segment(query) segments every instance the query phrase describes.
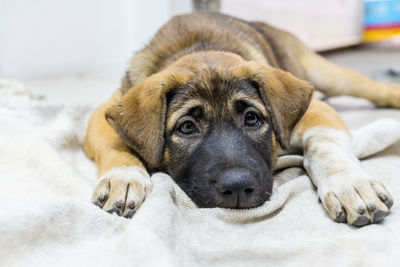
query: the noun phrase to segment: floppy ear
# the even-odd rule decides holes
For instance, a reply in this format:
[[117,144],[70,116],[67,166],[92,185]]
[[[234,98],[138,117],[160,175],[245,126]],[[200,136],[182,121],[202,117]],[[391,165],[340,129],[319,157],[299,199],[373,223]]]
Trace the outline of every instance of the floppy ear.
[[123,141],[139,155],[147,164],[151,168],[157,167],[162,161],[164,146],[164,135],[167,105],[167,93],[187,82],[189,75],[178,73],[173,73],[165,71],[151,76],[138,85],[131,88],[121,99],[119,103],[109,108],[106,112],[106,118],[108,122],[115,130]]
[[313,87],[310,83],[300,79],[287,72],[273,68],[267,65],[251,61],[237,67],[233,70],[234,74],[242,78],[247,78],[257,85],[261,97],[267,109],[272,117],[273,129],[280,145],[284,149],[288,149],[290,142],[290,136],[293,129],[297,123],[302,117],[306,111],[310,103],[313,92]]

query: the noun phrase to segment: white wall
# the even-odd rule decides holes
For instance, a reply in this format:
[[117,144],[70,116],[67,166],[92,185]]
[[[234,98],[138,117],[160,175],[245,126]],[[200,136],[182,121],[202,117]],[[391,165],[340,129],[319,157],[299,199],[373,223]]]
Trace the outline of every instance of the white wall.
[[360,43],[362,35],[363,0],[221,0],[221,12],[233,15],[248,20],[255,20],[262,21],[293,33],[305,43],[315,50],[322,51]]
[[[164,23],[174,14],[189,12],[192,8],[192,0],[0,0],[0,77],[20,79],[75,73],[102,73],[122,76],[131,55],[146,43],[163,23]],[[361,35],[360,23],[362,12],[362,0],[332,0],[326,1],[310,0],[221,0],[221,11],[250,20],[261,20],[293,32],[315,49],[331,48],[358,42]]]
[[0,76],[6,78],[13,78],[18,79],[70,73],[81,73],[94,72],[98,73],[117,72],[122,74],[133,52],[141,48],[149,40],[159,27],[169,19],[171,13],[170,2],[166,0],[37,0],[0,0]]

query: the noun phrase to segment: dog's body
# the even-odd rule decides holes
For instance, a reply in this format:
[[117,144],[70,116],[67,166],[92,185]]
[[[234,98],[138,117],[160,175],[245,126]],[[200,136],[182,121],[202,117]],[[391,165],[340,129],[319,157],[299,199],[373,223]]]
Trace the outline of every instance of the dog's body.
[[400,86],[376,82],[352,71],[334,65],[311,51],[293,36],[263,23],[247,22],[219,14],[207,13],[197,13],[175,17],[162,27],[151,42],[133,57],[130,68],[120,88],[108,102],[96,109],[91,118],[84,146],[86,154],[95,160],[101,176],[92,201],[107,211],[131,217],[150,191],[149,172],[166,171],[200,207],[250,208],[260,205],[268,199],[272,189],[272,175],[279,148],[301,149],[304,153],[304,166],[316,186],[321,200],[329,215],[337,221],[359,226],[379,221],[388,213],[393,202],[390,194],[383,185],[365,172],[354,154],[346,126],[330,106],[312,97],[313,89],[311,84],[328,96],[345,94],[369,99],[379,106],[400,107]]

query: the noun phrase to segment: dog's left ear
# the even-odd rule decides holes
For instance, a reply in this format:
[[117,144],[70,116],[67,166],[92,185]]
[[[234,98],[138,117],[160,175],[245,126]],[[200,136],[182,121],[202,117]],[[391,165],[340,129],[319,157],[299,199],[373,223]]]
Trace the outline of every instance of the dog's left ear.
[[164,136],[167,105],[167,94],[187,82],[189,78],[187,74],[166,71],[152,75],[141,83],[129,89],[129,90],[115,106],[111,106],[106,112],[106,118],[108,122],[114,129],[125,143],[131,148],[144,160],[148,167],[153,168],[159,166],[163,159],[164,143],[165,143]]
[[278,141],[283,149],[287,149],[290,144],[290,137],[292,130],[305,113],[310,103],[313,93],[313,86],[308,82],[300,79],[287,72],[273,68],[265,64],[250,61],[232,69],[234,75],[240,78],[250,79],[259,89],[260,95],[267,109],[271,115],[272,119],[274,133],[277,137]]

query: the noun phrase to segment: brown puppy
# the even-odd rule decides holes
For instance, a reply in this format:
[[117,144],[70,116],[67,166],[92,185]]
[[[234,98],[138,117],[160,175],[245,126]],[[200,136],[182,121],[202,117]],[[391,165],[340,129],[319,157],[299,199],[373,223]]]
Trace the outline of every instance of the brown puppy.
[[168,173],[199,207],[249,208],[258,206],[268,200],[272,189],[272,173],[279,149],[297,148],[304,150],[304,166],[316,186],[323,204],[330,216],[337,221],[359,226],[379,221],[388,213],[393,201],[385,187],[363,170],[354,154],[346,127],[333,109],[324,103],[312,98],[313,90],[312,84],[328,96],[345,94],[367,98],[379,106],[400,107],[400,86],[376,82],[350,70],[336,66],[311,51],[291,35],[262,23],[248,22],[220,14],[208,13],[197,13],[175,17],[162,27],[151,42],[134,56],[121,87],[109,101],[95,110],[90,120],[84,147],[86,154],[95,160],[101,176],[92,201],[107,211],[130,218],[140,206],[151,189],[148,172],[163,171]]

